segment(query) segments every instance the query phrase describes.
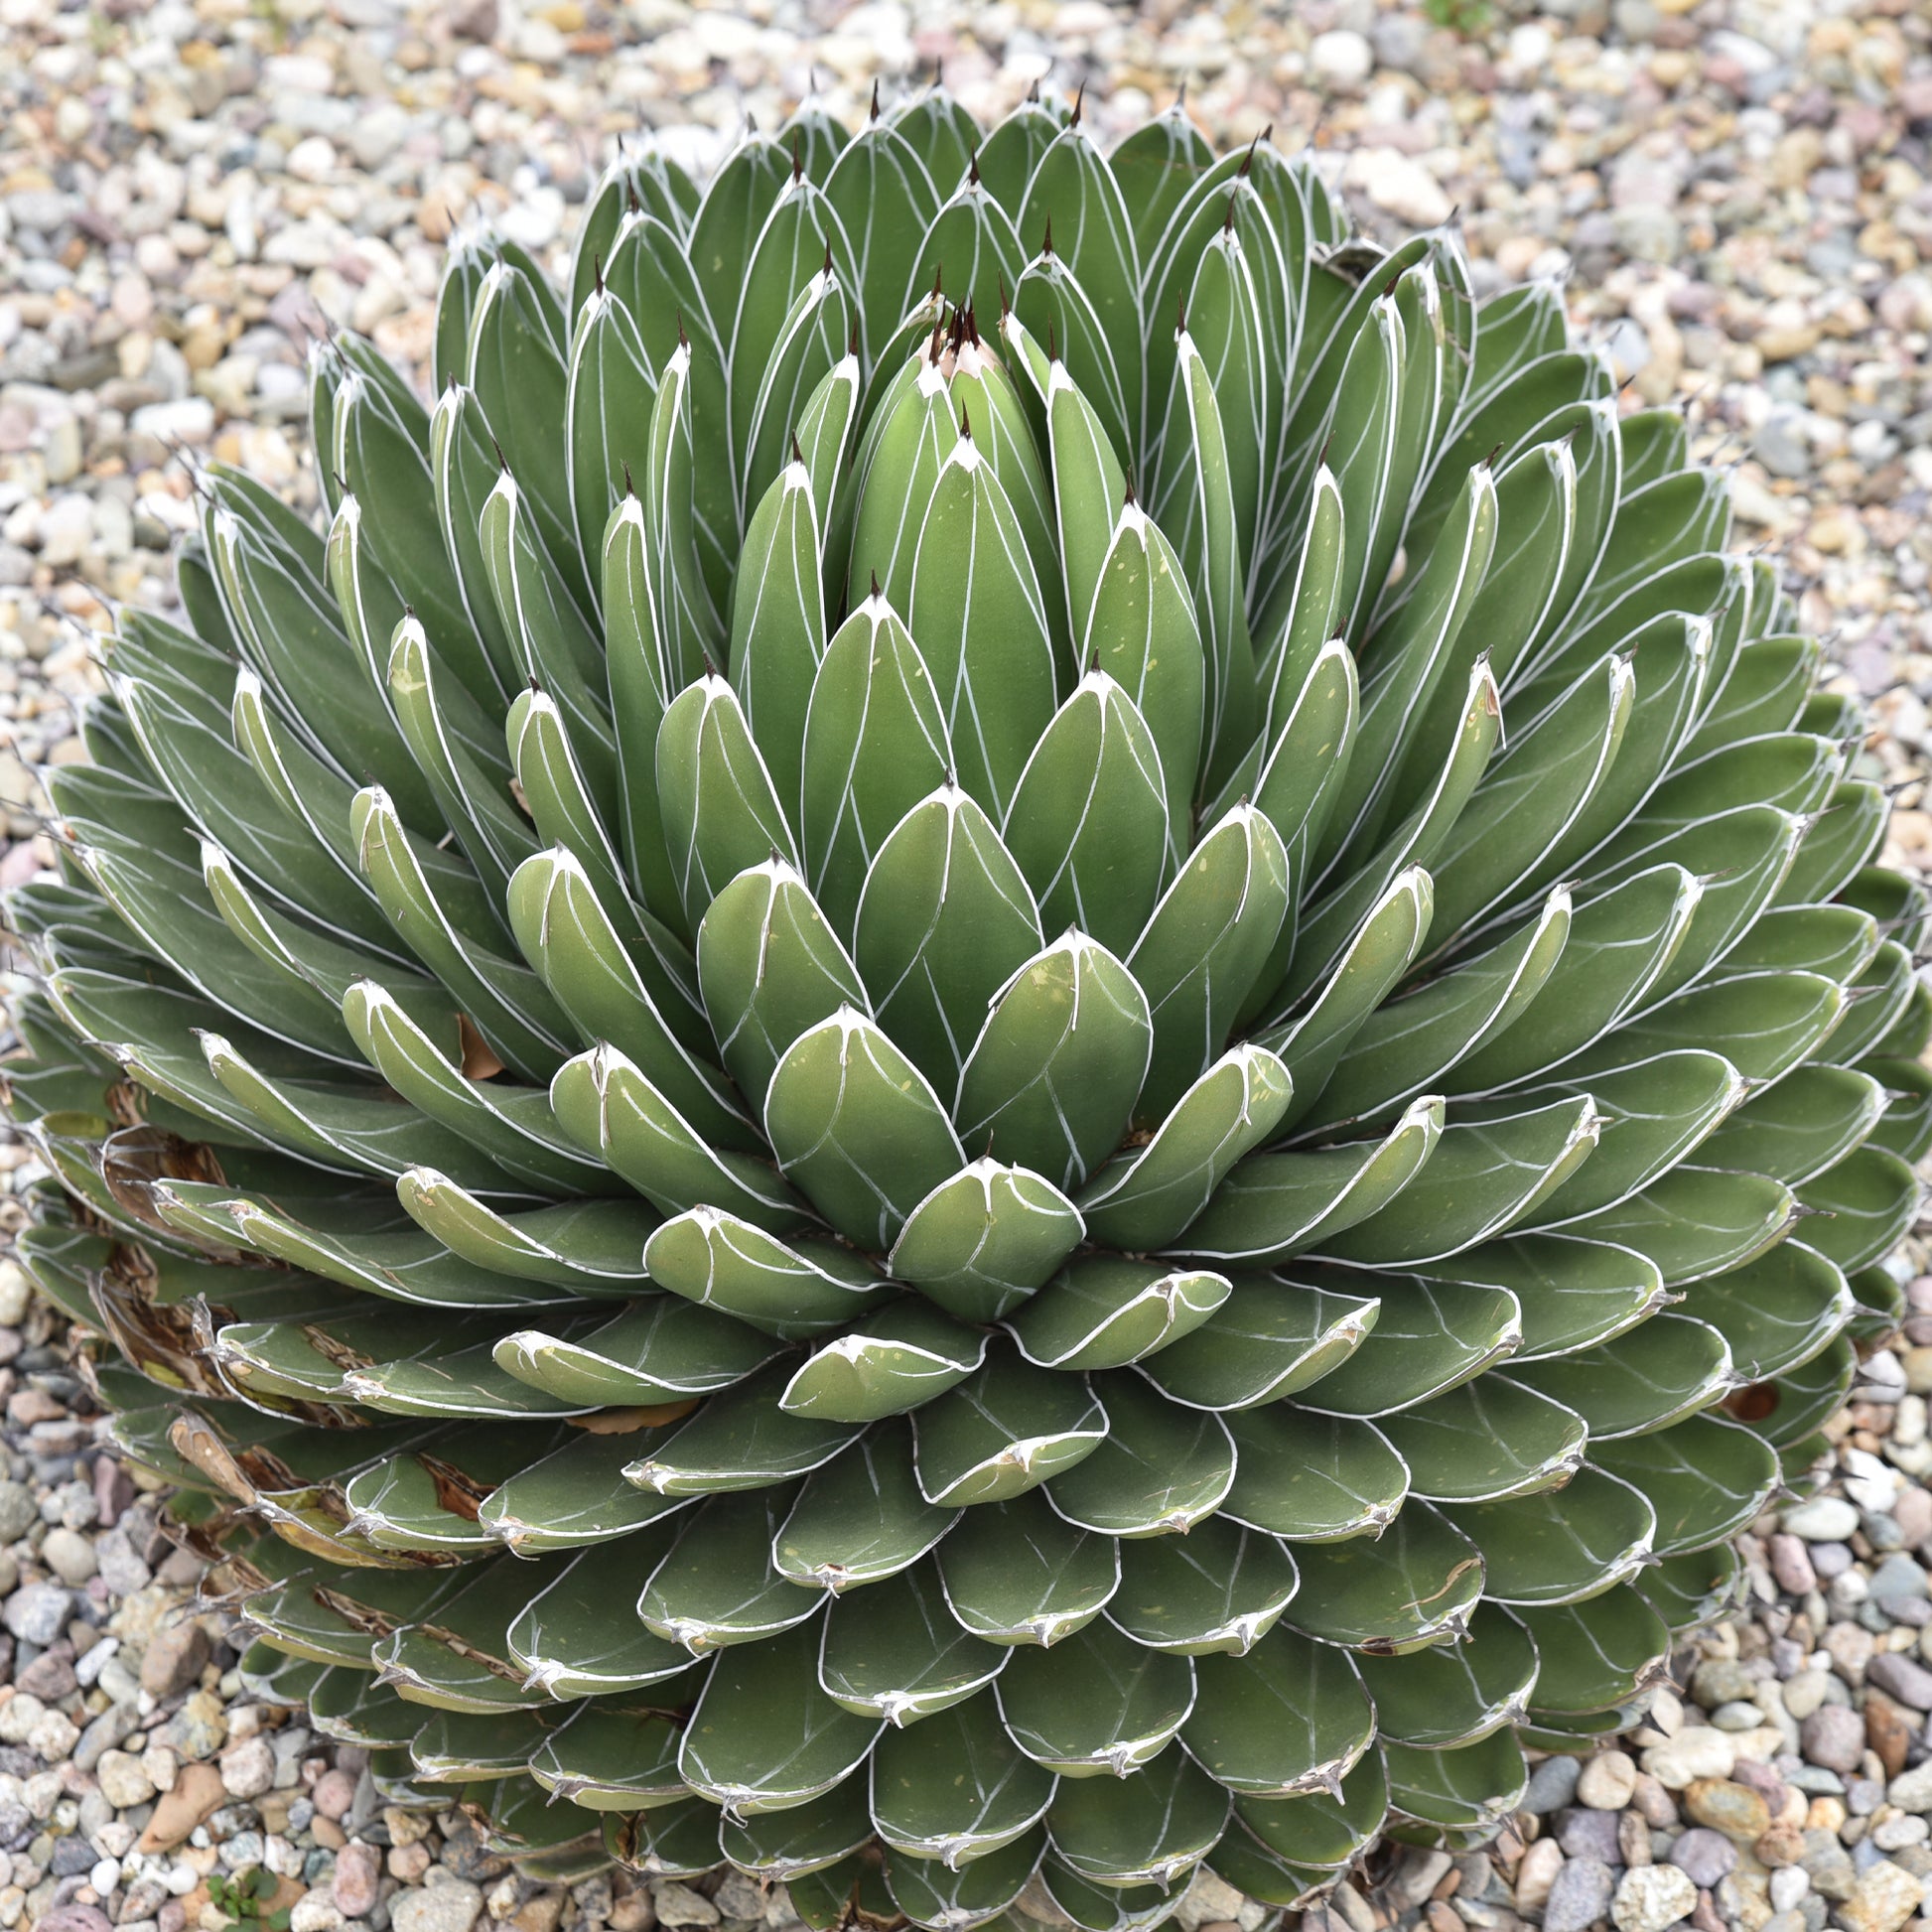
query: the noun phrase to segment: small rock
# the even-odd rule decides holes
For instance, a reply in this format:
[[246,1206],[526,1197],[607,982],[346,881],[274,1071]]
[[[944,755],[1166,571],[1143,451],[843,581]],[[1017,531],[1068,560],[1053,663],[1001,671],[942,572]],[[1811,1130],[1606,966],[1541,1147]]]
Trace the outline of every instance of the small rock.
[[1866,1667],[1866,1678],[1899,1704],[1921,1713],[1932,1712],[1932,1672],[1901,1653],[1887,1651],[1872,1656]]
[[1880,1691],[1872,1689],[1867,1692],[1864,1714],[1866,1742],[1877,1757],[1888,1778],[1896,1777],[1902,1770],[1921,1727],[1897,1705]]
[[183,1766],[173,1788],[159,1800],[136,1848],[147,1853],[170,1850],[183,1842],[226,1801],[227,1796],[216,1768],[207,1763],[191,1763]]
[[1668,1855],[1668,1862],[1682,1869],[1699,1889],[1710,1889],[1735,1868],[1739,1855],[1734,1845],[1719,1831],[1700,1826],[1687,1831],[1680,1836]]
[[153,1800],[156,1788],[143,1769],[139,1758],[118,1750],[108,1750],[99,1758],[95,1773],[102,1794],[116,1810],[128,1810]]
[[112,1932],[111,1924],[106,1914],[95,1905],[77,1902],[69,1902],[47,1911],[39,1918],[35,1932]]
[[1577,1808],[1562,1814],[1559,1842],[1566,1856],[1573,1859],[1594,1858],[1611,1864],[1620,1863],[1616,1815],[1605,1811]]
[[1848,1706],[1826,1702],[1803,1720],[1800,1728],[1801,1749],[1809,1762],[1842,1773],[1854,1771],[1860,1763],[1865,1745],[1865,1725],[1860,1715]]
[[1313,72],[1324,80],[1341,87],[1357,87],[1369,77],[1374,64],[1373,50],[1365,36],[1350,30],[1338,29],[1317,34],[1310,45],[1309,60]]
[[1770,1809],[1763,1795],[1743,1784],[1726,1779],[1711,1778],[1694,1781],[1685,1792],[1685,1809],[1698,1824],[1710,1827],[1738,1843],[1748,1843],[1760,1837],[1771,1825]]
[[1782,1522],[1783,1531],[1808,1543],[1845,1542],[1860,1526],[1859,1512],[1853,1504],[1841,1497],[1821,1495],[1798,1505],[1785,1513]]
[[1788,1533],[1777,1533],[1768,1540],[1768,1555],[1773,1576],[1780,1589],[1791,1595],[1803,1596],[1817,1587],[1818,1580],[1810,1555],[1803,1540]]
[[1698,1888],[1686,1871],[1671,1863],[1628,1869],[1617,1885],[1610,1913],[1619,1932],[1660,1932],[1689,1915],[1698,1905]]
[[717,1907],[710,1899],[675,1881],[659,1881],[650,1888],[659,1924],[667,1926],[710,1926],[719,1924],[721,1916]]
[[1610,1866],[1595,1859],[1578,1859],[1567,1862],[1556,1874],[1544,1909],[1543,1932],[1584,1932],[1607,1913],[1614,1888],[1614,1878]]
[[1622,1750],[1609,1750],[1592,1757],[1584,1767],[1577,1784],[1576,1797],[1579,1804],[1595,1810],[1621,1812],[1629,1802],[1634,1789],[1637,1773],[1634,1761]]
[[73,1588],[81,1587],[96,1575],[97,1565],[93,1546],[86,1537],[71,1529],[61,1526],[50,1530],[42,1546],[43,1559],[63,1583]]
[[1916,1814],[1932,1813],[1932,1759],[1894,1776],[1886,1792],[1889,1802],[1903,1811]]
[[31,1584],[20,1587],[8,1599],[0,1619],[14,1636],[24,1642],[44,1647],[54,1642],[64,1630],[70,1610],[71,1594],[68,1588],[48,1584]]
[[1860,1875],[1849,1897],[1840,1906],[1836,1917],[1847,1932],[1896,1932],[1917,1910],[1925,1894],[1925,1882],[1888,1860],[1879,1860]]
[[1521,1808],[1537,1816],[1549,1815],[1571,1804],[1580,1786],[1581,1763],[1578,1758],[1565,1754],[1556,1754],[1546,1758],[1534,1767],[1526,1788]]
[[381,1871],[378,1851],[373,1847],[357,1839],[338,1852],[331,1890],[334,1902],[347,1918],[363,1919],[374,1906]]
[[1735,1746],[1730,1735],[1706,1725],[1687,1725],[1664,1743],[1648,1747],[1642,1754],[1642,1767],[1667,1788],[1681,1791],[1699,1779],[1727,1777],[1735,1761]]
[[220,1767],[223,1783],[230,1796],[242,1799],[258,1797],[273,1787],[275,1772],[275,1759],[268,1738],[257,1734],[232,1745],[221,1753]]
[[312,1796],[317,1811],[326,1818],[338,1820],[345,1816],[353,1802],[356,1780],[339,1768],[326,1772],[315,1785]]
[[479,1886],[459,1878],[397,1892],[390,1902],[392,1932],[469,1932],[483,1908],[483,1892]]
[[32,1490],[25,1484],[17,1481],[0,1479],[0,1544],[10,1544],[22,1538],[39,1518],[38,1506]]
[[1542,1914],[1556,1876],[1565,1867],[1562,1848],[1551,1838],[1540,1838],[1528,1847],[1516,1870],[1513,1896],[1516,1913],[1524,1918],[1537,1918]]
[[211,1652],[207,1631],[197,1621],[188,1620],[169,1625],[158,1631],[150,1642],[140,1670],[141,1688],[159,1700],[173,1697],[198,1682]]

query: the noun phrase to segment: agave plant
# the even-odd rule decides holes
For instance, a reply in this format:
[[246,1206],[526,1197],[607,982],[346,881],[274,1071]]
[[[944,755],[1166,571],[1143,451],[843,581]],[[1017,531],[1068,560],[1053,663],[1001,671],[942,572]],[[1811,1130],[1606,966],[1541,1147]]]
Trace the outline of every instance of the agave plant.
[[1176,109],[1102,154],[1077,112],[1035,100],[986,134],[938,90],[848,133],[814,110],[738,147],[702,192],[660,153],[627,154],[589,203],[566,289],[508,242],[457,247],[436,316],[433,409],[365,344],[344,336],[315,357],[312,418],[327,533],[219,466],[178,573],[187,624],[124,612],[78,765],[51,774],[62,875],[14,895],[10,921],[36,966],[11,1103],[52,1173],[24,1251],[45,1291],[119,1347],[93,1369],[127,1451],[182,1485],[177,1508],[260,1632],[247,1671],[371,1758],[393,1802],[467,1802],[532,1870],[774,1875],[813,1921],[1157,1923],[1201,1863],[1265,1901],[1311,1897],[1385,1830],[1471,1842],[1521,1794],[1524,1740],[1571,1750],[1629,1722],[1677,1632],[1726,1599],[1730,1535],[1809,1466],[1867,1330],[1897,1312],[1887,1269],[1932,1126],[1919,888],[1874,864],[1885,799],[1849,768],[1863,730],[1764,563],[1726,554],[1727,495],[1670,412],[1629,413],[1547,285],[1476,300],[1453,234],[1381,248],[1352,235],[1313,168],[1262,144],[1219,157]]

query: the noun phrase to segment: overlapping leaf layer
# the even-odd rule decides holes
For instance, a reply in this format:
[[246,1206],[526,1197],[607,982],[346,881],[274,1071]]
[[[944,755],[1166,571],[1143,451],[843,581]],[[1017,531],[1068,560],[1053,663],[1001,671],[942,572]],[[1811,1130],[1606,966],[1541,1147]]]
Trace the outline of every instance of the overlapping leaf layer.
[[10,918],[39,969],[11,1103],[58,1179],[24,1248],[46,1291],[120,1346],[96,1371],[129,1451],[172,1476],[261,1636],[248,1668],[371,1760],[398,1802],[466,1794],[534,1870],[739,1868],[787,1878],[809,1916],[1154,1924],[1198,1864],[1284,1904],[1322,1886],[1384,1829],[1477,1835],[1521,1790],[1519,1735],[1559,1748],[1624,1725],[1678,1629],[1724,1599],[1730,1536],[1813,1451],[1866,1324],[1883,1325],[1932,1117],[1918,888],[1873,866],[1885,801],[1847,767],[1862,731],[1763,564],[1726,555],[1726,494],[1666,412],[1628,413],[1547,286],[1476,301],[1451,235],[1382,250],[1351,236],[1311,168],[1262,145],[1218,158],[1177,110],[1102,156],[1075,114],[1035,101],[987,134],[937,91],[849,135],[813,111],[739,148],[702,193],[661,156],[625,159],[590,205],[567,291],[510,244],[458,249],[438,310],[433,410],[362,342],[339,339],[313,369],[326,534],[220,468],[179,573],[188,625],[127,612],[78,765],[52,774],[64,877],[15,894]]

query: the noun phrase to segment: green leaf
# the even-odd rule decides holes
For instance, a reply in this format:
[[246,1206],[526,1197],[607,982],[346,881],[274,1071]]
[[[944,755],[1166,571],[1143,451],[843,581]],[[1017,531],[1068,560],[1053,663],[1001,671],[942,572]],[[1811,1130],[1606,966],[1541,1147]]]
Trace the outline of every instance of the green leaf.
[[1483,1564],[1474,1546],[1426,1504],[1412,1499],[1385,1533],[1303,1550],[1300,1559],[1305,1587],[1285,1616],[1291,1625],[1318,1639],[1376,1655],[1401,1654],[1439,1643],[1460,1641],[1483,1589]]
[[993,1853],[1028,1832],[1044,1813],[1055,1786],[1053,1774],[1023,1756],[1001,1724],[995,1697],[983,1693],[932,1716],[920,1731],[889,1730],[875,1748],[872,1767],[872,1807],[875,1826],[886,1845],[919,1860],[938,1861],[950,1871]]
[[1153,1650],[1184,1656],[1221,1652],[1245,1653],[1274,1625],[1299,1586],[1298,1568],[1284,1545],[1272,1536],[1244,1527],[1222,1513],[1202,1521],[1187,1536],[1130,1540],[1120,1546],[1120,1585],[1108,1607],[1108,1617],[1136,1642]]
[[798,873],[782,859],[743,871],[712,899],[698,930],[697,970],[707,1016],[724,1061],[751,1104],[761,1115],[771,1074],[789,1047],[810,1028],[848,1006],[864,1011],[868,1002],[856,968]]
[[552,1083],[550,1098],[556,1119],[574,1141],[599,1156],[668,1217],[704,1204],[738,1216],[771,1232],[787,1232],[803,1218],[799,1203],[768,1167],[747,1156],[718,1150],[703,1140],[625,1056],[603,1044],[565,1063]]
[[1281,928],[1289,902],[1288,856],[1272,824],[1251,806],[1236,806],[1199,840],[1183,871],[1164,895],[1126,963],[1145,992],[1154,1031],[1153,1052],[1134,1118],[1151,1127],[1164,1119],[1220,1048]]
[[1186,824],[1184,799],[1176,820],[1163,791],[1163,766],[1148,723],[1129,696],[1103,669],[1089,670],[1035,744],[1012,800],[1004,837],[1039,903],[1042,930],[1058,932],[1072,926],[1112,949],[1125,950],[1139,936],[1173,868],[1174,827]]
[[1692,1417],[1668,1428],[1603,1446],[1594,1452],[1604,1474],[1628,1482],[1656,1513],[1652,1549],[1663,1559],[1701,1550],[1731,1537],[1762,1510],[1781,1484],[1782,1472],[1776,1452],[1753,1431],[1711,1414]]
[[1175,1237],[1206,1208],[1226,1174],[1243,1156],[1270,1138],[1286,1113],[1294,1087],[1287,1068],[1264,1046],[1251,1043],[1234,1048],[1207,1070],[1181,1098],[1146,1148],[1109,1169],[1083,1191],[1081,1207],[1090,1229],[1102,1239],[1131,1252],[1161,1248]]
[[709,1399],[665,1441],[653,1444],[625,1469],[626,1479],[662,1495],[697,1494],[765,1488],[827,1464],[858,1433],[851,1426],[788,1415],[778,1405],[790,1366],[782,1361]]
[[608,916],[590,876],[569,850],[559,847],[526,860],[511,880],[506,901],[519,946],[583,1037],[604,1040],[626,1055],[697,1131],[722,1146],[745,1150],[757,1146],[757,1135],[722,1076],[686,1050],[647,986],[635,950],[625,946]]
[[864,1761],[879,1732],[878,1721],[844,1710],[819,1689],[813,1665],[819,1635],[808,1622],[766,1642],[732,1646],[717,1658],[684,1732],[677,1767],[694,1791],[742,1816],[788,1808],[831,1790]]
[[1118,1784],[1110,1785],[1094,1777],[1063,1781],[1048,1814],[1048,1829],[1056,1855],[1080,1875],[1104,1884],[1177,1885],[1211,1850],[1227,1826],[1230,1794],[1180,1750],[1171,1750]]
[[962,1142],[994,1149],[1064,1186],[1080,1180],[1117,1145],[1135,1103],[1147,1062],[1149,1032],[1146,1001],[1133,975],[1102,945],[1070,930],[1015,972],[990,1002],[991,1010],[961,1071],[956,1112]]
[[643,1262],[653,1281],[693,1303],[733,1316],[768,1334],[794,1340],[844,1326],[891,1292],[891,1287],[860,1257],[841,1244],[805,1236],[788,1245],[759,1226],[702,1203],[659,1226],[644,1245]]
[[987,1642],[963,1628],[948,1606],[935,1560],[929,1558],[883,1581],[834,1599],[828,1611],[818,1670],[819,1684],[841,1708],[904,1726],[975,1695],[1006,1667],[1014,1651],[1007,1645]]
[[1057,1374],[1035,1366],[1004,1350],[996,1350],[975,1376],[919,1411],[915,1417],[916,1460],[921,1490],[934,1503],[989,1503],[1014,1498],[1092,1453],[1106,1435],[1106,1414],[1081,1376]]
[[810,1478],[775,1538],[772,1558],[778,1572],[796,1583],[838,1592],[902,1573],[933,1549],[957,1519],[956,1514],[930,1505],[919,1495],[912,1471],[909,1426],[897,1421],[870,1432]]
[[1217,1262],[1284,1260],[1374,1214],[1395,1199],[1424,1172],[1443,1134],[1444,1106],[1439,1098],[1429,1097],[1413,1102],[1384,1139],[1311,1151],[1252,1154],[1236,1165],[1205,1212],[1174,1243],[1175,1254]]
[[1374,1736],[1374,1712],[1346,1653],[1277,1627],[1244,1656],[1210,1655],[1196,1659],[1197,1698],[1181,1736],[1189,1752],[1214,1779],[1236,1793],[1262,1798],[1290,1798],[1319,1789],[1333,1789],[1360,1758]]
[[1019,1646],[995,1689],[1004,1722],[1023,1752],[1051,1770],[1082,1781],[1104,1770],[1121,1779],[1160,1755],[1177,1732],[1193,1701],[1193,1672],[1187,1660],[1143,1647],[1107,1621],[1096,1621],[1062,1640],[1050,1650]]
[[897,1301],[814,1352],[793,1376],[780,1403],[787,1413],[835,1421],[865,1422],[898,1414],[929,1401],[965,1380],[983,1362],[987,1341],[985,1333],[957,1322],[918,1296]]
[[765,1101],[765,1129],[780,1167],[842,1234],[875,1250],[890,1249],[914,1206],[965,1162],[949,1120],[922,1075],[879,1027],[848,1007],[794,1040],[774,1070]]
[[1233,1280],[1231,1296],[1190,1332],[1170,1340],[1146,1361],[1144,1372],[1173,1400],[1215,1411],[1252,1408],[1306,1388],[1325,1377],[1357,1348],[1378,1319],[1379,1303],[1299,1281],[1287,1294],[1283,1277],[1240,1273]]
[[952,756],[940,699],[924,659],[905,627],[882,597],[862,602],[836,632],[817,671],[803,730],[800,829],[813,891],[838,931],[851,933],[870,870],[903,817],[945,780]]
[[1096,1253],[1079,1259],[1026,1303],[1016,1317],[1006,1322],[1028,1359],[1045,1367],[1074,1370],[1120,1366],[1156,1352],[1194,1329],[1225,1302],[1231,1290],[1226,1278],[1209,1273],[1165,1272],[1158,1264]]
[[[892,328],[903,310],[904,266],[937,210],[939,197],[922,159],[900,129],[875,117],[846,143],[824,184],[825,198],[850,240],[858,276],[859,314],[869,333]],[[876,354],[881,345],[869,344]]]
[[816,673],[827,648],[818,508],[807,465],[796,460],[787,464],[759,500],[749,521],[735,587],[729,655],[732,681],[782,804],[799,798],[808,709]]
[[943,1861],[902,1856],[889,1862],[885,1879],[895,1904],[918,1922],[982,1924],[1014,1904],[1029,1884],[1045,1844],[1044,1830],[1036,1825],[1017,1839],[951,1869]]
[[1516,1616],[1486,1601],[1475,1606],[1465,1635],[1458,1643],[1439,1645],[1397,1660],[1365,1655],[1356,1659],[1361,1678],[1376,1706],[1379,1730],[1385,1742],[1443,1749],[1470,1742],[1521,1720],[1539,1676],[1539,1651]]
[[1003,985],[1038,951],[1042,936],[1037,912],[1023,874],[980,806],[956,785],[943,785],[899,819],[874,858],[857,913],[854,949],[881,1022],[941,1093],[955,1094],[961,1068]]
[[1587,1465],[1565,1489],[1481,1504],[1442,1506],[1444,1515],[1479,1548],[1486,1568],[1485,1595],[1502,1604],[1561,1604],[1595,1594],[1631,1577],[1649,1556],[1656,1527],[1655,1511],[1634,1486]]
[[655,766],[666,844],[690,928],[696,930],[712,900],[740,872],[762,863],[775,852],[797,866],[791,830],[733,688],[713,672],[689,686],[669,705],[659,730]]
[[1345,1418],[1319,1416],[1289,1402],[1275,1402],[1233,1413],[1226,1420],[1238,1456],[1236,1479],[1223,1511],[1236,1521],[1303,1544],[1332,1542],[1381,1531],[1395,1519],[1411,1486],[1409,1468],[1373,1425]]
[[1432,1500],[1482,1501],[1562,1485],[1581,1464],[1589,1429],[1581,1416],[1558,1400],[1504,1374],[1485,1373],[1381,1422],[1379,1427],[1414,1473],[1414,1492]]
[[1373,1265],[1439,1259],[1500,1233],[1524,1219],[1590,1157],[1602,1122],[1586,1093],[1487,1121],[1446,1127],[1423,1173],[1388,1205],[1321,1243],[1323,1253]]
[[1121,1571],[1115,1540],[1071,1525],[1037,1492],[971,1508],[940,1548],[939,1562],[951,1614],[967,1629],[1000,1645],[1051,1647],[1091,1622],[1117,1590]]
[[651,1632],[697,1656],[718,1648],[761,1643],[815,1616],[823,1601],[773,1567],[773,1540],[797,1493],[790,1484],[746,1493],[713,1495],[678,1518],[678,1541],[650,1574],[636,1601],[635,1614]]
[[961,417],[960,433],[943,458],[916,533],[906,612],[950,734],[955,780],[997,819],[1004,818],[1034,747],[1055,710],[1055,670],[1045,608],[1014,506]]
[[1075,1524],[1124,1538],[1183,1533],[1218,1509],[1227,1496],[1235,1475],[1235,1448],[1221,1419],[1210,1412],[1173,1405],[1140,1377],[1119,1369],[1100,1377],[1097,1392],[1108,1409],[1108,1438],[1076,1466],[1054,1478],[1047,1492],[1055,1508]]
[[1039,1174],[984,1159],[971,1163],[938,1186],[911,1211],[888,1260],[893,1277],[909,1282],[948,1312],[968,1320],[996,1321],[1045,1283],[1083,1237],[1084,1223],[1073,1203]]

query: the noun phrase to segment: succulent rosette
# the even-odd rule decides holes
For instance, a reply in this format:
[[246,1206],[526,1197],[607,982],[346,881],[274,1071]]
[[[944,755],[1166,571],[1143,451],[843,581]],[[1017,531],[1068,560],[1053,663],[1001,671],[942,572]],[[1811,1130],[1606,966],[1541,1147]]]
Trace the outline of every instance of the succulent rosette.
[[118,1347],[92,1367],[126,1451],[182,1485],[176,1508],[257,1632],[250,1678],[361,1746],[394,1803],[465,1801],[532,1871],[767,1874],[816,1922],[1155,1924],[1201,1863],[1262,1900],[1311,1897],[1386,1830],[1471,1841],[1521,1795],[1522,1740],[1575,1749],[1630,1721],[1673,1638],[1726,1599],[1733,1533],[1809,1466],[1866,1330],[1885,1326],[1932,1117],[1920,888],[1876,864],[1886,798],[1854,764],[1863,729],[1764,561],[1729,552],[1727,492],[1669,410],[1631,412],[1546,283],[1478,299],[1452,232],[1383,248],[1352,233],[1308,157],[1213,149],[1177,109],[1102,153],[1076,109],[1034,100],[988,132],[937,89],[849,133],[814,109],[736,148],[702,190],[659,151],[628,152],[588,203],[567,287],[507,241],[458,245],[438,305],[431,407],[366,342],[339,336],[312,364],[320,527],[221,465],[179,564],[182,617],[121,612],[80,763],[50,774],[62,868],[9,900],[33,967],[10,1105],[52,1173],[21,1251],[46,1292]]

